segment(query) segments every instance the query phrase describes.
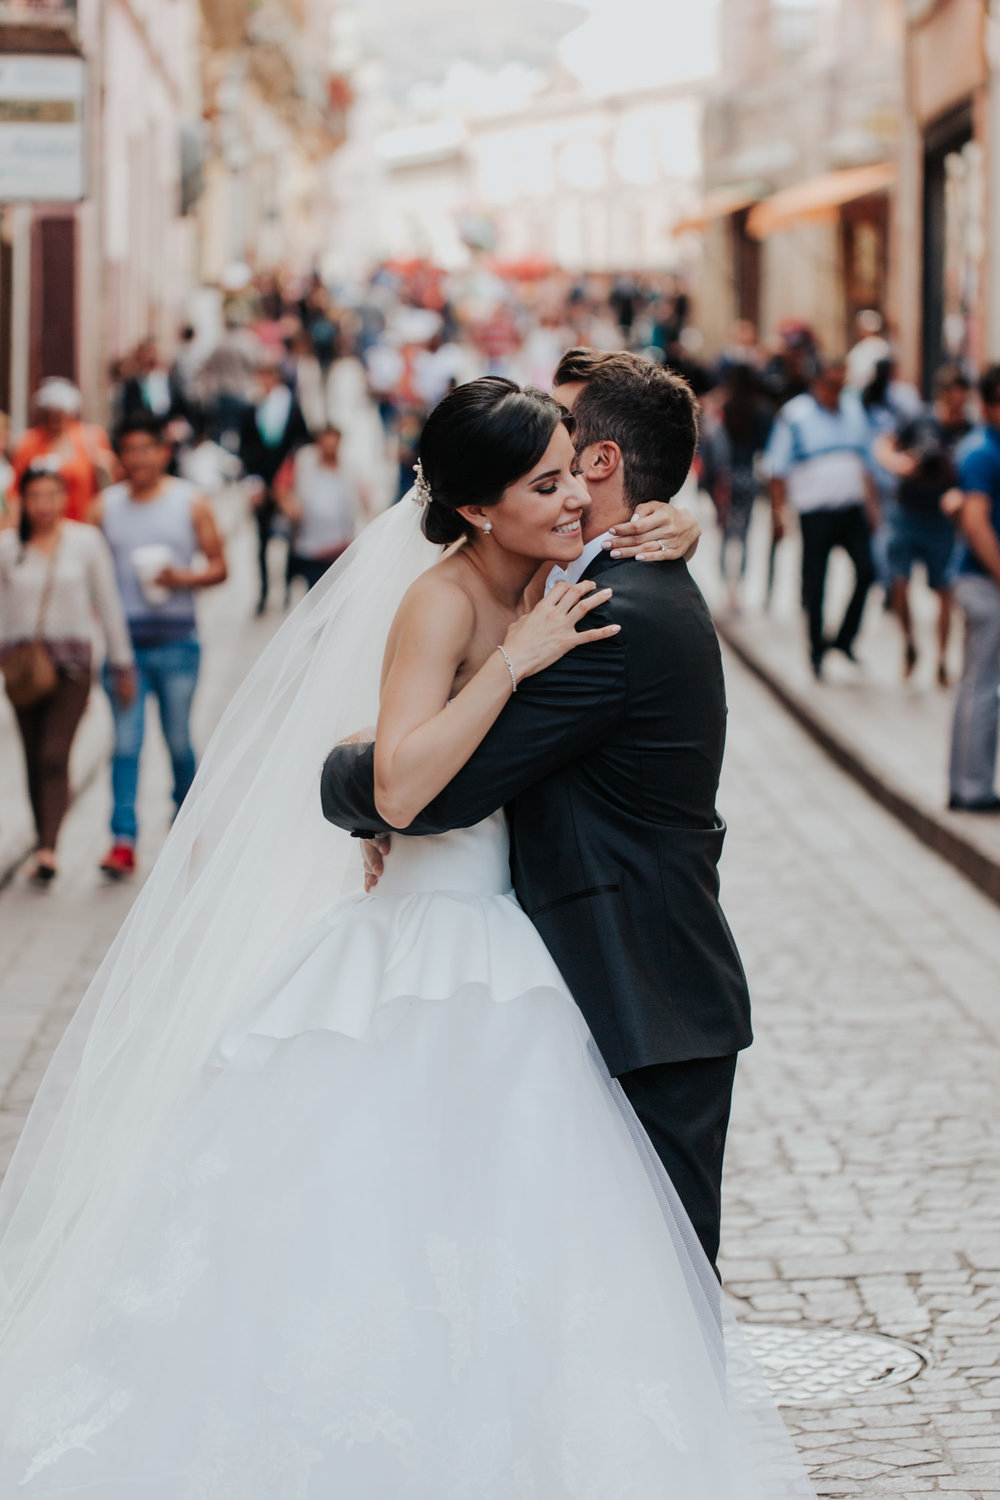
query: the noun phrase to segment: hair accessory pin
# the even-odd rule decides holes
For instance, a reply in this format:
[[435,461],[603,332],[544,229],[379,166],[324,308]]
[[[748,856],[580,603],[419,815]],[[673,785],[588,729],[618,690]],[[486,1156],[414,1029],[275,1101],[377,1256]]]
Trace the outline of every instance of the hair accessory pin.
[[419,458],[413,468],[415,479],[413,497],[415,503],[425,506],[429,504],[432,498],[431,488],[424,474],[421,460]]

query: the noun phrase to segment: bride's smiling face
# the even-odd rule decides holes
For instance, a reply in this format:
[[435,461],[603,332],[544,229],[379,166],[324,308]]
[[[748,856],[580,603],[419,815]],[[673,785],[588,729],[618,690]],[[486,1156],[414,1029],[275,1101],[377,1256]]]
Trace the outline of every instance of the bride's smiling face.
[[541,562],[568,563],[579,556],[583,547],[582,518],[590,500],[585,484],[579,476],[573,442],[561,421],[556,427],[544,454],[528,473],[507,487],[498,503],[488,507],[471,507],[462,511],[480,530],[487,521],[493,528],[487,539],[514,554]]

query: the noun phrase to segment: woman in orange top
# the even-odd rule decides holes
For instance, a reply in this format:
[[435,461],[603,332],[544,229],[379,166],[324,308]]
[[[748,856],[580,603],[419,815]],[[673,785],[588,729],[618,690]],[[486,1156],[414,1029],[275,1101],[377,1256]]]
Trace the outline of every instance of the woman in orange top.
[[100,428],[86,425],[80,420],[82,397],[76,386],[63,378],[44,381],[35,398],[35,423],[18,442],[13,453],[14,484],[8,499],[8,524],[17,524],[20,515],[15,487],[28,467],[52,468],[60,473],[66,485],[67,499],[65,515],[69,520],[86,521],[91,507],[101,487],[110,481],[114,467],[114,460],[107,437]]

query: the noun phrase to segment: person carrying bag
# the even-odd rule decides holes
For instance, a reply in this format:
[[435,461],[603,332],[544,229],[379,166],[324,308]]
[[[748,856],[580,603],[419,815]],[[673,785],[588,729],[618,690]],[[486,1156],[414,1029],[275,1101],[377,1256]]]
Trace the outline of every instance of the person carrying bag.
[[135,694],[134,658],[107,544],[97,528],[65,519],[66,483],[60,472],[39,468],[27,470],[20,483],[21,513],[19,527],[0,532],[0,670],[22,739],[30,800],[37,832],[37,849],[30,879],[35,886],[46,887],[57,873],[56,840],[69,803],[69,760],[73,741],[88,701],[92,676],[92,641],[95,616],[101,623],[112,670],[113,691],[120,702],[131,701]]
[[15,710],[31,708],[54,692],[59,681],[56,664],[44,640],[44,632],[54,584],[57,550],[50,559],[34,638],[14,646],[0,663],[6,694]]

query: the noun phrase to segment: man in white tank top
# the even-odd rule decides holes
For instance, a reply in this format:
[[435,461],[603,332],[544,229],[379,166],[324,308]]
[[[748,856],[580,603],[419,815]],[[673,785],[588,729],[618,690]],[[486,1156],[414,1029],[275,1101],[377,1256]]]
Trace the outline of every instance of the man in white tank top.
[[147,694],[155,694],[172,765],[174,804],[179,807],[194,778],[195,756],[190,737],[190,711],[198,676],[200,653],[194,605],[194,592],[225,581],[227,568],[222,542],[207,500],[189,482],[169,475],[170,448],[160,424],[152,417],[136,417],[124,422],[117,435],[117,451],[126,479],[104,491],[90,518],[100,525],[110,546],[136,660],[138,690],[133,703],[121,706],[110,691],[115,738],[112,762],[112,847],[99,866],[108,877],[119,880],[135,871],[136,803]]

